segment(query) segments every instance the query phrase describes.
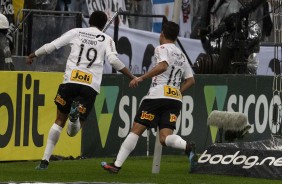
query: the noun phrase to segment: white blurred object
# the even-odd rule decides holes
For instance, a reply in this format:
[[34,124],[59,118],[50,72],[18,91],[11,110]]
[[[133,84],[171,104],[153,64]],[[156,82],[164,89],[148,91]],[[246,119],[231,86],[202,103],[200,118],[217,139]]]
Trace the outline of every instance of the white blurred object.
[[257,58],[257,54],[255,53],[251,53],[248,58],[247,61],[248,59],[247,67],[250,73],[255,74],[257,73],[257,69],[259,64],[259,60]]
[[234,112],[222,111],[215,110],[211,112],[208,118],[207,123],[210,126],[218,126],[216,127],[221,128],[224,130],[240,131],[246,127],[248,120],[246,115],[242,113],[238,112]]
[[153,158],[152,169],[152,173],[154,174],[158,174],[160,171],[161,158],[162,154],[162,146],[159,139],[159,128],[157,128],[156,139],[155,138],[154,153]]
[[8,29],[9,28],[9,24],[8,20],[6,16],[0,13],[0,29]]

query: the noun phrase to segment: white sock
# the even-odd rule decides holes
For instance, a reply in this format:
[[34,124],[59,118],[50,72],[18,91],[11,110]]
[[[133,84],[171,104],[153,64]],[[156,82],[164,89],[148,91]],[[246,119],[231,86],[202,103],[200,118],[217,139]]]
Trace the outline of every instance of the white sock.
[[179,149],[185,150],[186,148],[186,144],[187,144],[185,140],[183,140],[180,136],[176,135],[168,135],[165,140],[165,142],[166,146],[174,148]]
[[61,127],[55,123],[54,123],[50,129],[48,136],[46,147],[44,153],[43,159],[41,160],[47,160],[49,163],[49,160],[51,156],[55,146],[59,139],[61,132],[63,128]]
[[119,167],[123,166],[122,165],[129,155],[134,149],[138,141],[139,137],[138,135],[131,132],[126,138],[122,144],[121,146],[115,162],[115,166]]
[[67,129],[67,133],[70,137],[74,137],[79,131],[81,127],[79,120],[79,117],[75,122],[71,122],[69,119]]

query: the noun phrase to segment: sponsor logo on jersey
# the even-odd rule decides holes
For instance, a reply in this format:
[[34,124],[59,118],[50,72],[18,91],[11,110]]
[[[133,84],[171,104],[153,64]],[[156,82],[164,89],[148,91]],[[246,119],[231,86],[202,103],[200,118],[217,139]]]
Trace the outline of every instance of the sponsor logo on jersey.
[[185,61],[175,61],[174,64],[176,66],[182,66],[184,62]]
[[164,86],[164,96],[175,98],[180,99],[182,98],[182,94],[180,92],[178,88],[176,88],[169,86]]
[[170,114],[170,122],[176,122],[177,120],[177,116],[174,114]]
[[86,111],[86,107],[84,107],[81,105],[80,104],[78,109],[81,114],[84,114]]
[[141,119],[145,119],[151,121],[154,119],[155,115],[147,113],[147,111],[143,111],[141,117]]
[[79,70],[73,70],[71,75],[71,79],[69,80],[74,81],[75,81],[83,83],[91,84],[92,82],[92,74],[87,73]]
[[66,102],[63,98],[62,99],[60,95],[57,95],[55,99],[55,103],[56,102],[62,105],[63,107],[66,103]]

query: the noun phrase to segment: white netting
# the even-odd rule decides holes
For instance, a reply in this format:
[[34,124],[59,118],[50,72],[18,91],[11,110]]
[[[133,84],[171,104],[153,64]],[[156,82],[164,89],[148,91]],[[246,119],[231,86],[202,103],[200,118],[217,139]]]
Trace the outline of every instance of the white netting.
[[273,5],[272,11],[273,16],[273,20],[274,36],[274,42],[277,43],[281,44],[282,42],[282,0],[273,0],[272,6]]
[[[274,39],[274,61],[273,59],[274,67],[273,89],[273,99],[278,99],[273,102],[273,109],[272,128],[272,132],[279,135],[282,135],[282,130],[281,126],[282,120],[282,106],[281,102],[282,88],[281,67],[282,57],[282,0],[272,0],[271,3],[272,10],[271,11],[273,19]],[[279,98],[274,98],[274,97],[278,97]]]

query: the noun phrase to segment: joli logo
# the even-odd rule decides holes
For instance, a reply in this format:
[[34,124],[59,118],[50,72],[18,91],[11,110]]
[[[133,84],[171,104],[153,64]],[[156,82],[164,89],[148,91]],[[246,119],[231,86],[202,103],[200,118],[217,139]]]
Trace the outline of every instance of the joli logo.
[[177,88],[174,88],[169,86],[165,86],[164,89],[164,93],[165,93],[164,95],[169,97],[178,98],[178,99],[182,98],[182,96],[180,92]]
[[74,81],[85,83],[90,84],[92,83],[92,75],[88,73],[80,71],[81,70],[73,70],[71,76],[71,80]]
[[143,111],[141,117],[141,119],[148,119],[146,120],[152,121],[154,119],[155,115],[151,114],[149,114],[145,111]]

